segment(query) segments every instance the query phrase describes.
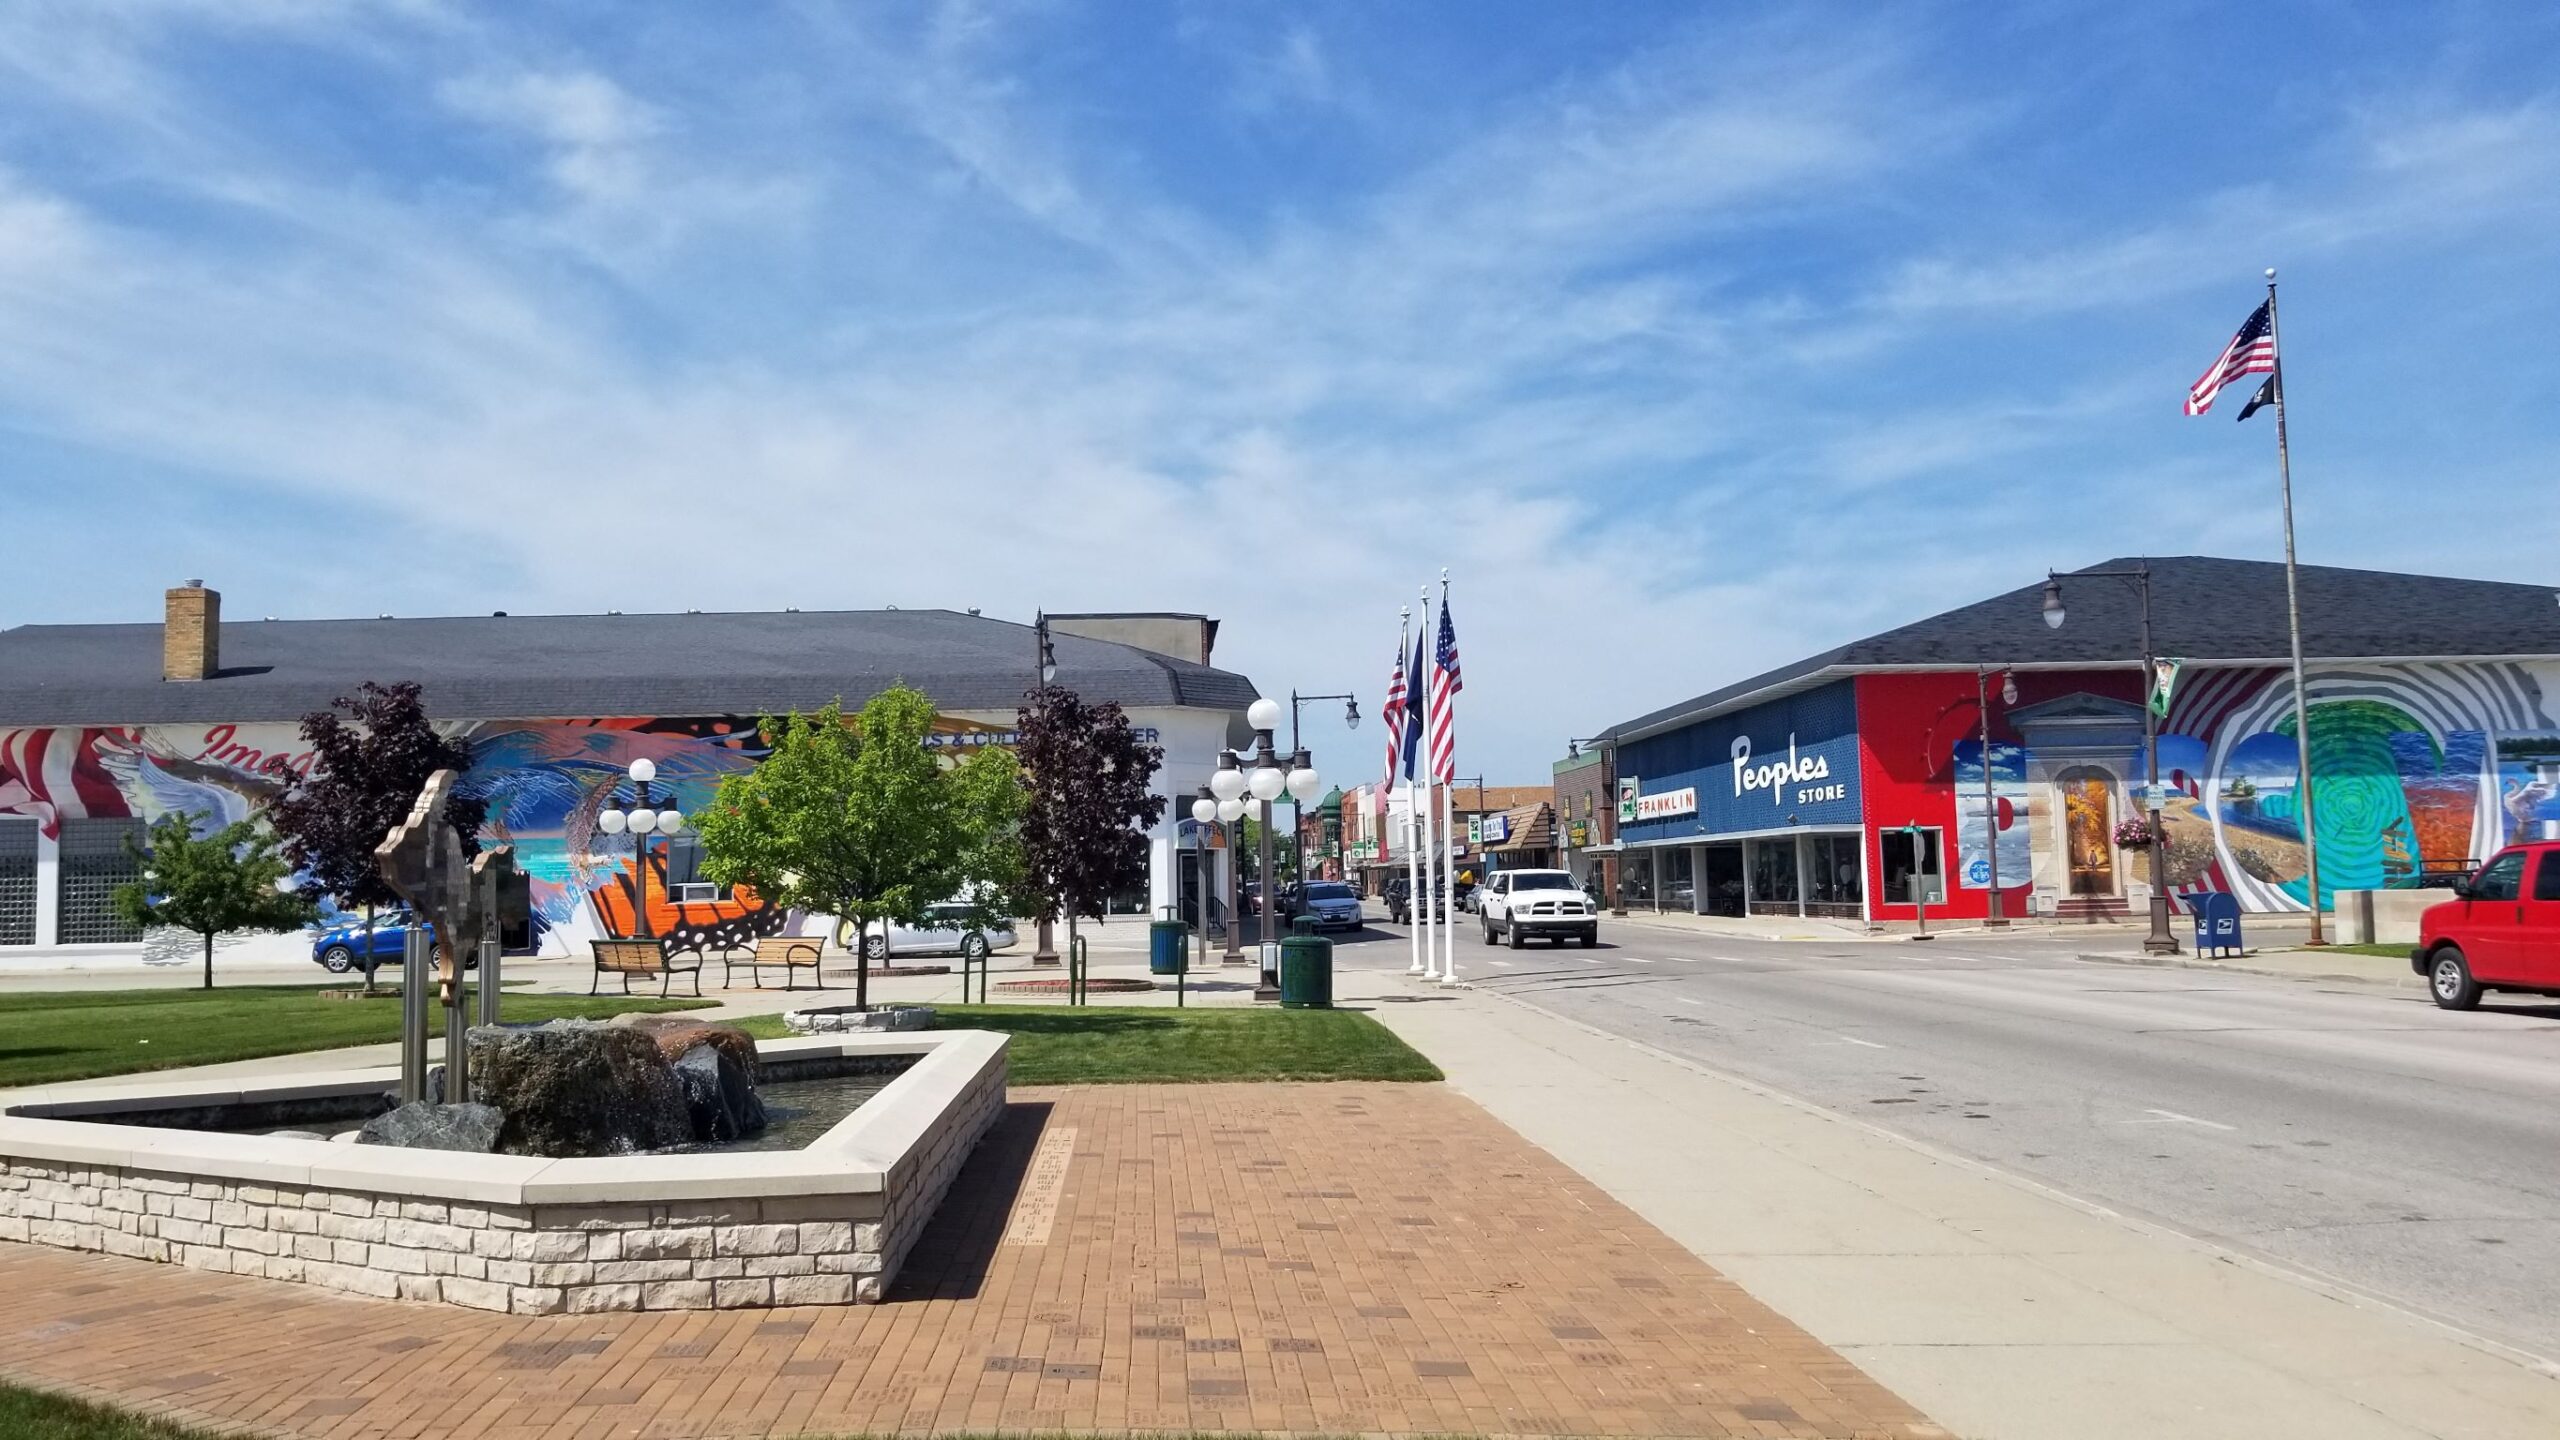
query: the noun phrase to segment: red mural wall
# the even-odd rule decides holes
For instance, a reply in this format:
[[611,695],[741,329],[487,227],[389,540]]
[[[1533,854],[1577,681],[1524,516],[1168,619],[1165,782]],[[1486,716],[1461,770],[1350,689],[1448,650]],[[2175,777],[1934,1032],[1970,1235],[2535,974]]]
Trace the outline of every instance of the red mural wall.
[[[1871,917],[1880,920],[1912,920],[1913,905],[1883,896],[1882,832],[1912,823],[1941,830],[1948,874],[1946,901],[1930,906],[1931,918],[1985,918],[1989,912],[1989,890],[1966,890],[1954,876],[1957,842],[1953,747],[1958,741],[1978,738],[1980,729],[1975,672],[1967,671],[1863,675],[1855,678]],[[2128,671],[2017,672],[2018,708],[2080,692],[2133,701],[2139,700],[2138,676]],[[1995,671],[1988,684],[1994,743],[2016,743],[2020,737],[2004,721],[2011,706],[1999,696],[2000,677]],[[2024,916],[2031,876],[2000,875],[2007,914]]]

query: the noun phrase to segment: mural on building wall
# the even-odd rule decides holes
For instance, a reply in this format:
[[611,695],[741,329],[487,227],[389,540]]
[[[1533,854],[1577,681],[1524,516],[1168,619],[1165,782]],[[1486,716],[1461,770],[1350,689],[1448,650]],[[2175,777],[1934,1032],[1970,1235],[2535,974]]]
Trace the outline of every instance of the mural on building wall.
[[[2560,667],[2520,663],[2315,668],[2309,692],[2312,815],[2325,891],[2403,887],[2475,864],[2513,838],[2537,832],[2559,773],[2543,762],[2534,738],[2558,730],[2547,711],[2548,682],[2560,678]],[[2170,780],[2175,803],[2209,830],[2212,862],[2173,884],[2233,891],[2252,909],[2301,909],[2308,902],[2308,852],[2289,675],[2269,669],[2209,673],[2174,706],[2168,722],[2194,766]]]
[[[2315,785],[2312,794],[2324,889],[2408,887],[2461,870],[2517,838],[2560,836],[2560,723],[2553,716],[2560,662],[2315,666],[2309,704]],[[2308,858],[2289,673],[2281,668],[2189,669],[2159,741],[2167,879],[2176,891],[2229,890],[2251,911],[2300,910],[2308,903]],[[1999,856],[2003,887],[2033,883],[2058,896],[2121,896],[2148,879],[2148,864],[2113,849],[2112,826],[2137,812],[2145,763],[2138,743],[2098,755],[2018,751],[2006,717],[2014,710],[2083,693],[2131,704],[2124,672],[2020,672],[2020,701],[1994,708],[1995,786],[2003,800],[2017,787],[2054,815],[2033,817],[2030,870],[2006,847]],[[1869,824],[1953,823],[1960,888],[1984,903],[1976,677],[1968,672],[1860,677],[1859,725],[1866,756]]]
[[599,833],[595,817],[610,802],[631,803],[627,767],[644,756],[657,767],[650,793],[654,806],[692,813],[709,803],[722,777],[750,769],[767,752],[752,721],[724,720],[632,719],[488,723],[469,728],[467,739],[474,760],[458,791],[488,803],[483,844],[511,844],[530,882],[537,946],[550,954],[592,938],[632,933],[636,907],[646,905],[652,932],[681,947],[721,946],[784,929],[790,917],[770,910],[750,891],[682,902],[671,892],[671,845],[651,836],[646,870],[633,867],[636,836]]
[[[2324,891],[2405,887],[2466,869],[2515,838],[2560,833],[2560,731],[2546,701],[2560,665],[2501,663],[2314,668],[2309,697],[2314,818]],[[2229,890],[2251,910],[2300,910],[2308,904],[2309,860],[2289,673],[2278,669],[2192,670],[2158,738],[2166,878],[2173,891]],[[2112,764],[2117,783],[2100,792],[2083,783],[2063,788],[2067,821],[2078,806],[2090,823],[2066,831],[2102,831],[2101,801],[2117,817],[2137,814],[2146,758],[2137,746]],[[1979,742],[1941,739],[1956,781],[1963,882],[1971,888],[1981,839]],[[2074,893],[2147,878],[2146,868],[2092,853],[2071,858]],[[2012,851],[2000,854],[2003,883],[2011,881]],[[2006,794],[2008,765],[2001,764],[1996,783]],[[2034,757],[2018,754],[2021,777]]]
[[[627,766],[644,755],[656,765],[652,800],[691,814],[710,801],[722,777],[751,768],[766,752],[752,719],[583,719],[463,723],[441,727],[469,745],[473,762],[459,789],[489,804],[484,844],[511,844],[530,881],[536,946],[546,953],[568,953],[592,937],[631,933],[636,907],[646,905],[652,932],[682,945],[721,945],[787,928],[799,917],[770,911],[750,890],[706,899],[679,899],[670,886],[670,846],[653,839],[645,880],[633,868],[634,837],[602,835],[594,819],[620,786],[628,804]],[[311,770],[314,760],[293,722],[244,725],[0,730],[0,814],[33,817],[46,837],[59,840],[63,822],[90,819],[156,819],[171,813],[196,814],[207,829],[249,817]],[[933,737],[954,764],[969,747],[1012,741],[1000,717],[941,716]]]
[[2030,819],[2034,809],[2023,746],[1995,740],[1992,746],[1992,781],[1989,807],[1985,805],[1982,745],[1978,739],[1964,739],[1953,745],[1952,770],[1956,790],[1958,879],[1963,889],[1989,890],[1994,871],[1991,837],[1997,836],[1997,869],[2003,889],[2015,888],[2031,874]]

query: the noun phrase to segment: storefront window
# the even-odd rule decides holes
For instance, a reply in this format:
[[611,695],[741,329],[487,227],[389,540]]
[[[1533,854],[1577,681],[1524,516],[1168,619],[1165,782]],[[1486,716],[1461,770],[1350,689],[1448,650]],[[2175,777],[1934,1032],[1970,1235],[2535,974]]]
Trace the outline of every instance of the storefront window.
[[1907,905],[1914,903],[1915,894],[1925,888],[1928,904],[1944,903],[1945,895],[1939,830],[1932,828],[1916,830],[1891,829],[1881,832],[1882,887],[1878,898],[1889,903]]
[[1693,858],[1690,850],[1682,848],[1668,851],[1661,856],[1661,896],[1664,908],[1681,911],[1694,910],[1694,881]]
[[1747,842],[1746,847],[1747,862],[1750,872],[1750,911],[1754,914],[1793,915],[1799,913],[1800,892],[1795,838]]
[[1743,847],[1739,842],[1705,846],[1700,888],[1704,897],[1703,911],[1707,914],[1739,918],[1746,914],[1745,877]]
[[1851,919],[1862,913],[1862,892],[1860,868],[1860,837],[1841,835],[1816,835],[1807,839],[1806,909],[1808,914]]
[[1650,908],[1653,904],[1654,890],[1653,857],[1649,854],[1626,855],[1620,867],[1621,893],[1621,906],[1626,907],[1642,906]]

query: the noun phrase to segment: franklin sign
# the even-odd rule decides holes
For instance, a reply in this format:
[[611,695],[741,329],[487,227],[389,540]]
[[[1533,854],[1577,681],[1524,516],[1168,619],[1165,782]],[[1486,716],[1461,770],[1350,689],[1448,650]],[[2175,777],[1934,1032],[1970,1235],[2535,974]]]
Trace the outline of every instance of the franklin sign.
[[1736,736],[1731,743],[1735,797],[1765,788],[1771,791],[1773,807],[1790,803],[1789,787],[1794,787],[1793,802],[1802,806],[1846,798],[1846,782],[1823,784],[1831,775],[1826,756],[1799,756],[1795,736],[1790,734],[1786,759],[1771,759],[1756,765],[1751,763],[1752,749],[1748,735]]

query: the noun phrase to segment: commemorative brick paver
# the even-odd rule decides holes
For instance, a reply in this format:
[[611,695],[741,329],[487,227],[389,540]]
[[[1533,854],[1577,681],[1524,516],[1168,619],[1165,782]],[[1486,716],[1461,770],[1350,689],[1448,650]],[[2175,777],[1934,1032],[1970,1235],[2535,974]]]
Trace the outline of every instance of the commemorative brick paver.
[[309,1288],[0,1243],[0,1365],[15,1378],[189,1421],[309,1437],[762,1437],[834,1432],[1239,1430],[1312,1433],[1934,1437],[1944,1432],[1595,1188],[1442,1085],[1077,1086],[1014,1091],[1005,1118],[966,1169],[886,1306],[525,1319],[336,1295]]

